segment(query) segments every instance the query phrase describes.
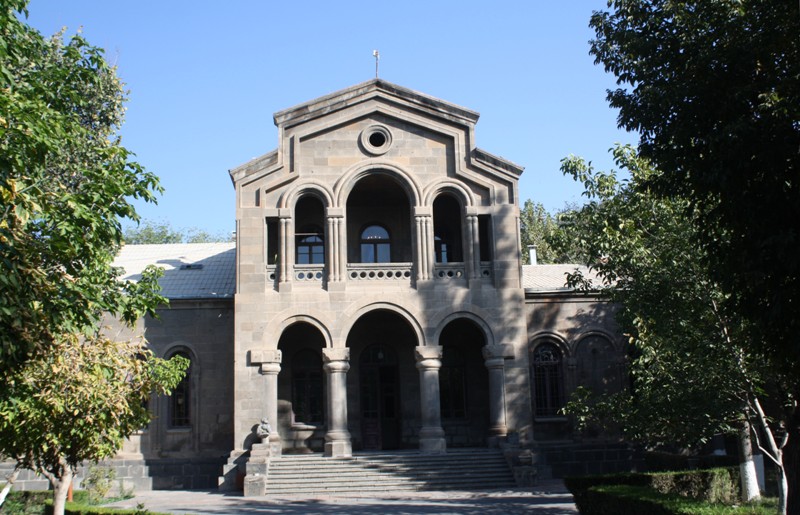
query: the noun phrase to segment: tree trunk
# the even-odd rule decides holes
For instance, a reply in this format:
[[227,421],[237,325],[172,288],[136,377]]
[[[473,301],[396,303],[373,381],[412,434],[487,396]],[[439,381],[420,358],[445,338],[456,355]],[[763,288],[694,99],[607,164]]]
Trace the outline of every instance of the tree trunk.
[[786,508],[787,515],[800,515],[800,484],[797,483],[800,478],[800,406],[796,405],[795,406],[788,422],[788,437],[783,452],[782,460],[784,473],[784,481],[787,501]]
[[741,485],[742,501],[747,502],[760,498],[760,492],[753,455],[750,429],[750,425],[747,420],[743,420],[738,434],[739,452],[740,458],[739,462],[741,481]]
[[63,466],[63,475],[59,478],[52,478],[51,482],[54,491],[53,496],[53,515],[64,515],[67,496],[74,474],[73,469],[70,465]]
[[15,467],[13,471],[6,477],[6,484],[0,493],[0,506],[1,508],[8,494],[12,488],[15,481],[19,473],[19,468]]

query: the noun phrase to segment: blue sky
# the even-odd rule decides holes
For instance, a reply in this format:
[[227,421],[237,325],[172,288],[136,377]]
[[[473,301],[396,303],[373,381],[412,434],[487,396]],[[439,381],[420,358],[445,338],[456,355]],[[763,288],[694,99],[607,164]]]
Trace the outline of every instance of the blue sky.
[[91,44],[102,47],[131,92],[122,142],[148,170],[157,174],[166,190],[156,206],[136,205],[144,219],[167,220],[176,228],[200,228],[216,234],[234,229],[234,193],[227,170],[274,149],[278,143],[272,113],[375,77],[373,49],[380,49],[380,78],[480,112],[475,141],[480,148],[524,166],[519,198],[540,201],[552,212],[580,199],[581,187],[561,174],[558,161],[570,154],[581,155],[605,170],[612,166],[608,149],[616,142],[634,142],[637,138],[616,128],[616,112],[607,106],[605,90],[616,85],[588,53],[592,33],[587,24],[592,11],[606,8],[606,0],[543,1],[406,0],[402,2],[350,1],[185,1],[31,0],[27,22],[48,36],[66,26],[68,36],[80,28]]

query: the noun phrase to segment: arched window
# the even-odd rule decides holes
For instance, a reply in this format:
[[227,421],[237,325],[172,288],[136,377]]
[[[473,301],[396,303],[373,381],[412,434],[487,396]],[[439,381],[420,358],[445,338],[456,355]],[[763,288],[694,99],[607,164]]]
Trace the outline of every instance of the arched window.
[[363,230],[361,234],[361,263],[386,263],[391,262],[391,243],[388,231],[383,227],[379,225],[370,225]]
[[173,354],[173,356],[180,356],[190,361],[190,365],[187,369],[183,378],[180,382],[173,390],[169,400],[169,418],[170,428],[191,427],[191,398],[192,394],[191,387],[191,377],[193,365],[190,357],[186,352],[180,351]]
[[465,362],[464,353],[459,351],[459,349],[451,345],[446,345],[443,349],[442,365],[439,372],[441,413],[442,417],[446,419],[466,418],[465,385]]
[[435,258],[437,263],[463,262],[461,236],[461,207],[457,199],[448,194],[438,196],[433,204],[434,240]]
[[296,353],[292,361],[292,409],[294,413],[294,422],[309,424],[322,424],[324,420],[323,405],[324,405],[322,360],[318,352],[310,349],[306,349]]
[[564,404],[563,385],[563,363],[562,354],[557,345],[551,342],[545,342],[536,346],[532,353],[531,360],[531,376],[534,392],[534,415],[543,417],[557,416]]
[[323,264],[325,259],[324,234],[319,226],[305,226],[301,231],[295,234],[296,238],[296,264]]

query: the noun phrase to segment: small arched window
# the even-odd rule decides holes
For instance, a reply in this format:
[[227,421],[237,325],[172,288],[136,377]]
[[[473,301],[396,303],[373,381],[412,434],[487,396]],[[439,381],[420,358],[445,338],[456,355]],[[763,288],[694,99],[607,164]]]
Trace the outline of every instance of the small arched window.
[[325,256],[324,239],[324,235],[321,228],[317,226],[306,226],[299,232],[295,234],[296,238],[296,264],[323,264]]
[[180,356],[190,361],[190,365],[187,369],[183,378],[180,382],[173,390],[169,400],[169,416],[170,428],[191,427],[191,400],[192,396],[191,385],[191,379],[193,364],[189,355],[185,351],[180,351],[173,354],[173,356]]
[[388,231],[383,227],[379,225],[370,225],[363,230],[361,234],[361,263],[386,263],[391,262],[391,243]]
[[534,348],[531,358],[531,376],[534,392],[534,415],[542,417],[557,416],[564,404],[563,385],[563,355],[557,345],[551,342],[544,342]]

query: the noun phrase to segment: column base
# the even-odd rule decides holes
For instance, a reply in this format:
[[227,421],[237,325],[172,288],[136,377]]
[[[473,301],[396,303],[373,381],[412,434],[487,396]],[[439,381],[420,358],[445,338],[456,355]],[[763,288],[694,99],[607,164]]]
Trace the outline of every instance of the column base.
[[420,438],[419,441],[420,452],[427,454],[446,454],[446,442],[445,438]]
[[446,442],[444,430],[440,427],[424,427],[420,429],[419,440],[419,447],[421,452],[428,454],[439,454],[446,453]]
[[352,457],[352,445],[349,439],[343,440],[326,441],[324,448],[324,457],[345,458]]

